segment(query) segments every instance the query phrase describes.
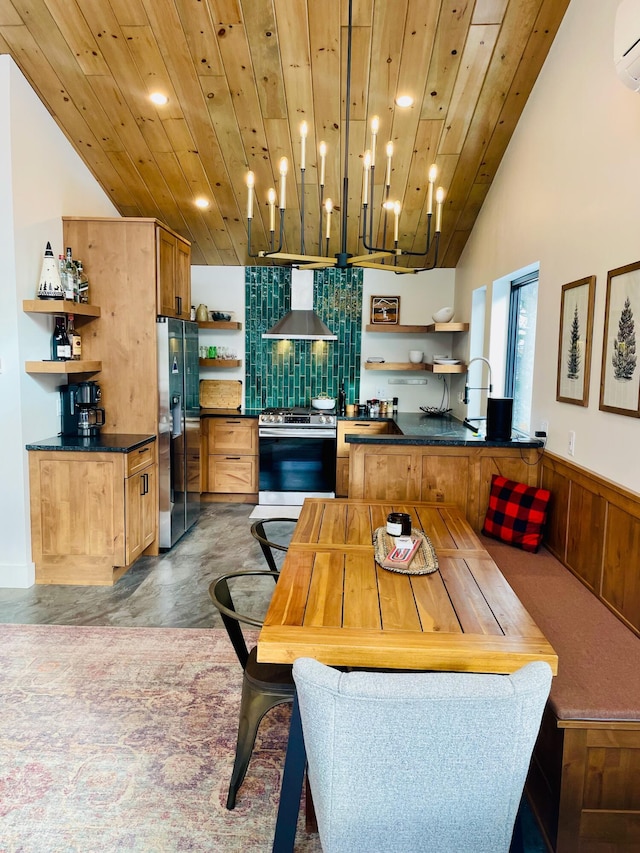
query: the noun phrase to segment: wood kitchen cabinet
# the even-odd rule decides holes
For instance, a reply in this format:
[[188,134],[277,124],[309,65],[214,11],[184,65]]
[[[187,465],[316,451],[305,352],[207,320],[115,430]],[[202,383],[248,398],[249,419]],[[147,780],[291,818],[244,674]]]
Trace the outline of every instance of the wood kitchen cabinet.
[[538,452],[536,448],[525,448],[515,445],[502,447],[454,446],[442,444],[428,445],[350,444],[348,498],[396,501],[431,501],[456,504],[464,511],[467,519],[477,531],[482,528],[488,502],[492,474],[498,474],[529,485],[537,485],[538,467]]
[[337,428],[336,477],[336,497],[347,497],[349,490],[349,447],[344,438],[348,434],[387,434],[390,429],[387,421],[373,421],[360,419],[356,421],[338,421]]
[[36,584],[112,585],[147,548],[157,553],[154,544],[157,538],[157,470],[155,441],[128,452],[29,451],[32,553],[35,566]]
[[156,219],[63,217],[64,244],[72,247],[75,257],[81,257],[90,282],[90,300],[101,307],[100,318],[83,327],[83,358],[100,360],[102,366],[99,378],[106,421],[104,431],[109,433],[158,434],[158,377],[156,315],[180,316],[175,309],[181,304],[184,318],[188,317],[190,302],[190,244]]
[[164,316],[169,316],[181,319],[189,319],[190,307],[190,246],[188,242],[157,222],[156,227],[157,268],[157,295],[158,313]]
[[205,418],[205,426],[202,430],[203,439],[202,458],[203,463],[202,470],[203,490],[206,499],[217,501],[254,502],[257,500],[258,484],[258,418],[224,417]]

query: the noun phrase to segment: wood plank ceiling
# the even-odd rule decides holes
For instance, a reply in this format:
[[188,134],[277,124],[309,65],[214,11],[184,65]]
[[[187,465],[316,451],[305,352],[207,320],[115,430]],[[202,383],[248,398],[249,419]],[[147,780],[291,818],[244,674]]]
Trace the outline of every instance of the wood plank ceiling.
[[[122,215],[156,217],[192,241],[193,264],[242,265],[250,262],[247,253],[247,169],[256,175],[253,248],[267,248],[269,220],[266,189],[278,186],[280,156],[289,158],[285,234],[287,251],[300,250],[300,123],[308,122],[304,187],[305,251],[317,254],[319,229],[319,142],[327,142],[325,193],[340,211],[343,188],[345,95],[348,0],[0,0],[0,53],[9,53]],[[358,240],[364,149],[371,146],[370,118],[379,116],[374,209],[378,219],[384,188],[387,140],[394,144],[390,198],[400,200],[399,244],[414,249],[425,244],[427,169],[435,161],[446,194],[439,266],[455,267],[570,0],[353,0],[353,19],[348,208],[349,252],[362,253]],[[340,250],[339,216],[334,216],[330,254]],[[412,94],[415,105],[403,110],[393,104],[396,95]],[[159,90],[169,96],[166,106],[154,106],[148,95]],[[210,202],[204,211],[193,204],[199,196]]]

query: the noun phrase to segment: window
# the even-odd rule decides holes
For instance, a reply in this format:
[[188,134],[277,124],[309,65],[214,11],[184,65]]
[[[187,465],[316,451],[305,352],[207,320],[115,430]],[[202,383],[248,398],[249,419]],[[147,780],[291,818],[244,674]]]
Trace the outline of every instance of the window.
[[534,363],[536,322],[538,287],[538,271],[536,270],[513,280],[510,288],[505,380],[505,396],[513,398],[513,429],[529,434],[530,428]]

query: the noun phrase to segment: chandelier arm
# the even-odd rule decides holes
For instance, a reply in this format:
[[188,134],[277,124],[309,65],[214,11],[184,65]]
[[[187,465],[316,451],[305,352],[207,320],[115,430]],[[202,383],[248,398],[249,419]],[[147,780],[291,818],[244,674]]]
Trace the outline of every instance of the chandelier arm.
[[[284,224],[284,208],[279,208],[280,215],[279,244],[277,249],[273,250],[273,239],[272,242],[272,249],[269,251],[264,250],[260,251],[256,254],[252,254],[249,252],[249,257],[259,257],[264,258],[273,256],[281,252],[283,244]],[[250,220],[249,221],[249,234],[250,232]]]
[[370,195],[369,204],[369,227],[368,238],[369,242],[373,242],[373,218],[374,196],[375,163],[370,166],[370,186],[369,197]]
[[416,272],[428,271],[433,269],[437,266],[438,258],[438,254],[440,238],[440,232],[436,231],[434,237],[433,244],[435,247],[432,262],[427,266],[419,268],[416,268]]

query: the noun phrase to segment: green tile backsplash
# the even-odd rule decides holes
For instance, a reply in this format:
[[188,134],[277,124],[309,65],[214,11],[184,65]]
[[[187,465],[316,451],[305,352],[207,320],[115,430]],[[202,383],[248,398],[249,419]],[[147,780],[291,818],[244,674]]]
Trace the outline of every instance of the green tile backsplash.
[[322,394],[337,396],[340,383],[344,380],[347,402],[359,400],[363,276],[361,268],[343,271],[330,269],[314,272],[314,310],[337,337],[337,341],[263,340],[262,335],[291,308],[291,269],[286,267],[255,266],[246,268],[245,278],[246,300],[245,336],[246,348],[245,405],[249,409],[280,405],[289,406],[309,405],[312,397]]

